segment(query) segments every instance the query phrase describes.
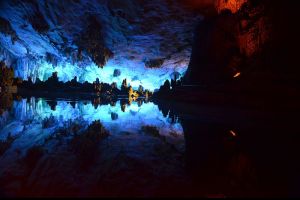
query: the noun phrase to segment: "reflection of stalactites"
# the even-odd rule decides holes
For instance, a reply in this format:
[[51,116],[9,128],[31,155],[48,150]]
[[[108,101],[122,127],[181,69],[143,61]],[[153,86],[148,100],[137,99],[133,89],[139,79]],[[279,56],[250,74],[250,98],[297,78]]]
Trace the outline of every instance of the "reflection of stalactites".
[[133,98],[129,98],[128,100],[128,104],[131,105],[132,104],[132,100],[133,101],[135,100]]
[[144,103],[146,103],[150,102],[149,97],[149,93],[147,89],[145,92],[145,96]]
[[124,113],[126,110],[126,104],[122,104],[121,107],[121,109]]
[[136,101],[138,99],[139,95],[136,90],[135,92],[131,86],[130,85],[128,94],[129,96],[129,105],[131,105],[132,101]]
[[[128,101],[129,105],[131,105],[133,101],[134,102],[137,101],[138,97],[136,96],[131,96],[133,97],[129,97]],[[138,101],[138,104],[140,101],[142,100]]]
[[11,93],[4,93],[0,95],[0,109],[4,111],[3,112],[11,108],[13,104],[13,97]]
[[118,114],[113,112],[111,114],[111,119],[113,120],[117,120],[118,118]]
[[175,111],[171,109],[167,112],[169,113],[165,116],[169,118],[172,124],[178,123],[179,119],[178,115],[174,112]]
[[21,104],[21,110],[17,113],[19,114],[15,115],[15,118],[18,119],[22,120],[25,119],[27,110],[27,99],[22,99]]
[[0,141],[0,148],[1,146],[0,151],[0,156],[1,156],[9,149],[11,145],[14,141],[16,138],[16,137],[11,136],[11,133],[8,133],[6,140],[2,141]]
[[95,93],[96,91],[97,96],[101,96],[100,95],[102,89],[102,85],[99,81],[99,79],[98,77],[94,83],[93,82]]
[[111,101],[110,104],[113,108],[114,107],[116,106],[116,101]]
[[57,102],[58,101],[47,101],[47,103],[50,107],[52,111],[55,111],[56,110]]
[[134,116],[139,112],[137,112],[130,110],[130,114],[133,116]]
[[76,102],[74,101],[73,101],[69,103],[71,104],[69,105],[71,105],[74,110],[76,106]]
[[141,107],[143,105],[143,101],[141,100],[139,100],[138,103],[138,107]]
[[168,117],[170,110],[166,109],[162,109],[162,112],[164,117]]
[[126,101],[128,100],[124,99],[121,99],[120,102],[120,106],[122,111],[125,112],[126,108],[126,104],[128,103],[128,104],[130,103]]
[[93,101],[94,108],[96,109],[99,107],[97,106],[101,104],[101,99],[99,96],[97,99],[96,97]]

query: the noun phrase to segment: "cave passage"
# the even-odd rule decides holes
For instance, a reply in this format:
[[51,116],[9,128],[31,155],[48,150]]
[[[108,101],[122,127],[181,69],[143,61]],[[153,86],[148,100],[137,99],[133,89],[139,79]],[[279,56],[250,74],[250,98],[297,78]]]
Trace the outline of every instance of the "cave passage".
[[255,197],[300,197],[299,124],[298,120],[300,95],[299,64],[298,54],[300,33],[295,27],[299,20],[298,1],[248,0],[54,0],[0,0],[0,198],[25,197],[195,197],[214,198]]

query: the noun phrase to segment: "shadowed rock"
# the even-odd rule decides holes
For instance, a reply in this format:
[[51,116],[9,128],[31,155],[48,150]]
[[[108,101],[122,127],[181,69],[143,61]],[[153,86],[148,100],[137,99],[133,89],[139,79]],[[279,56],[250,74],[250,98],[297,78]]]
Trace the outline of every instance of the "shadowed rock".
[[3,34],[10,35],[11,37],[11,39],[13,43],[17,40],[19,39],[16,33],[11,26],[10,22],[4,18],[0,17],[0,32],[5,33]]
[[98,20],[96,16],[89,16],[88,18],[88,22],[89,24],[86,29],[81,35],[77,42],[79,49],[83,49],[84,50],[91,56],[93,61],[101,68],[105,65],[109,58],[113,57],[113,52],[104,46],[104,37],[102,31],[103,28],[101,24]]
[[148,68],[159,68],[163,65],[164,61],[164,59],[152,59],[150,60],[149,60],[145,62],[145,66]]

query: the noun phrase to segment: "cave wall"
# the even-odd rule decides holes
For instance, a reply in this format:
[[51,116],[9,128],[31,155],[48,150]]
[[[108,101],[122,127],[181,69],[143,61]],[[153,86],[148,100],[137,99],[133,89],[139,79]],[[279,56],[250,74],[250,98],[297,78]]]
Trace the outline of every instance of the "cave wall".
[[297,1],[279,1],[263,0],[259,1],[255,0],[218,0],[213,2],[215,9],[214,14],[206,15],[204,19],[199,23],[195,32],[193,48],[190,64],[185,77],[186,82],[190,84],[217,85],[219,84],[230,83],[236,79],[244,80],[248,82],[256,83],[260,81],[268,81],[270,85],[274,79],[281,82],[288,79],[298,80],[295,74],[299,74],[299,68],[295,67],[298,62],[296,58],[297,47],[299,44],[299,32],[295,27],[296,22],[299,18],[297,8],[299,7]]
[[[1,0],[0,5],[0,59],[15,69],[15,75],[25,80],[29,77],[34,81],[38,78],[43,81],[47,80],[54,71],[58,72],[59,80],[65,82],[71,80],[76,76],[80,82],[93,82],[98,78],[102,81],[108,83],[116,82],[120,87],[123,79],[127,78],[128,82],[136,89],[140,84],[151,90],[158,88],[166,79],[170,79],[173,73],[184,74],[188,66],[192,47],[193,30],[196,23],[199,19],[199,14],[192,13],[182,8],[177,1],[161,0],[88,0],[72,0],[68,1],[54,0],[41,1],[37,0]],[[118,77],[114,76],[115,69],[121,72]]]

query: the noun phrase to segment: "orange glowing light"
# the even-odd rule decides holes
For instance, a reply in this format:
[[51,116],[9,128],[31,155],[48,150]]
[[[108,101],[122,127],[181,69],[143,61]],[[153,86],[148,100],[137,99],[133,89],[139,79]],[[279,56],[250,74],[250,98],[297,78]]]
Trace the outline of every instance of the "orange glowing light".
[[240,76],[241,74],[242,73],[238,72],[232,77],[236,78]]
[[219,13],[223,10],[227,9],[231,11],[232,13],[236,13],[242,6],[244,4],[248,1],[246,0],[224,0],[226,1],[222,0],[216,0],[215,3],[217,9]]
[[238,135],[232,130],[230,130],[231,135],[235,137]]

